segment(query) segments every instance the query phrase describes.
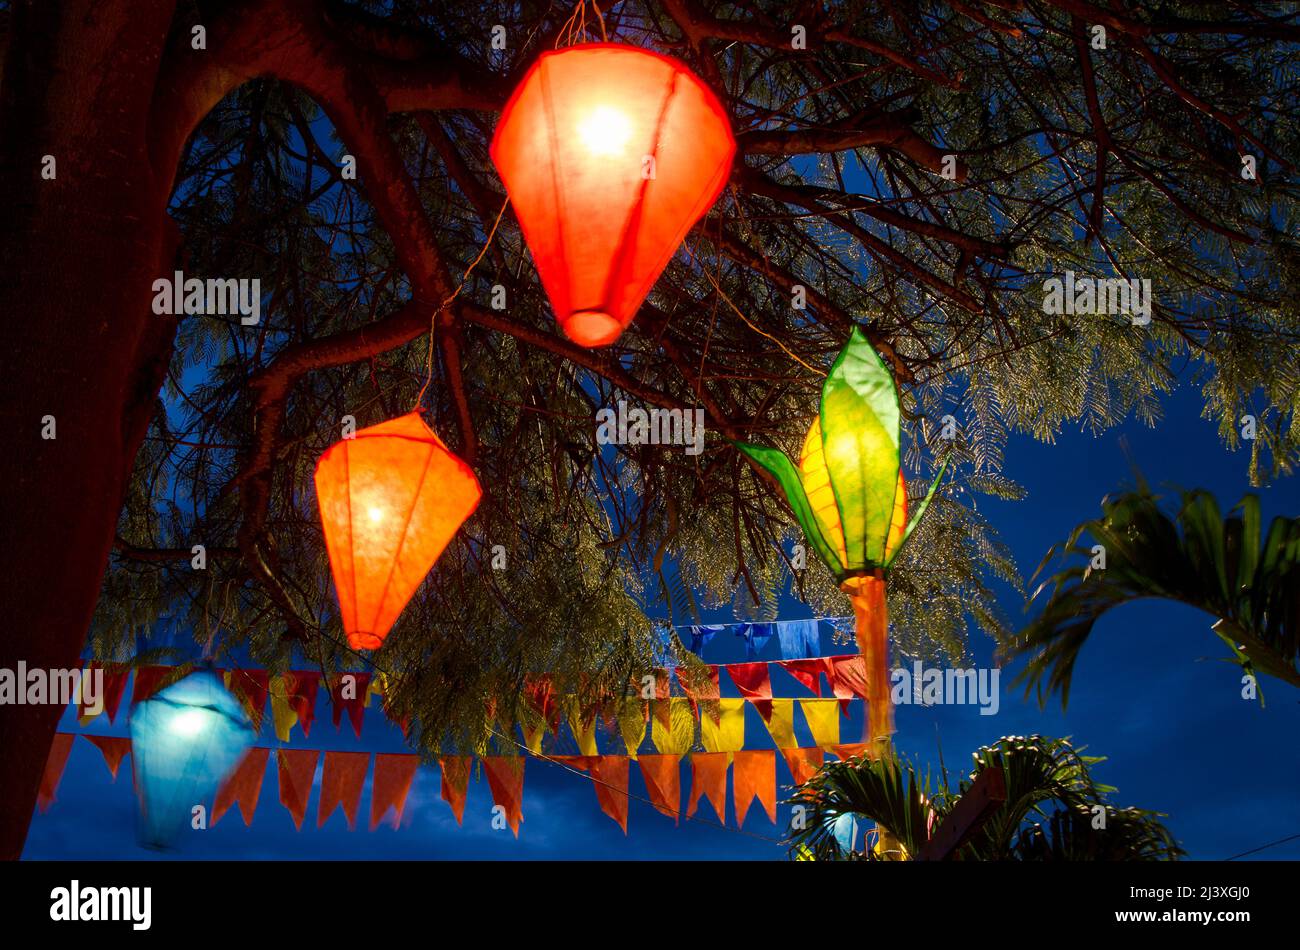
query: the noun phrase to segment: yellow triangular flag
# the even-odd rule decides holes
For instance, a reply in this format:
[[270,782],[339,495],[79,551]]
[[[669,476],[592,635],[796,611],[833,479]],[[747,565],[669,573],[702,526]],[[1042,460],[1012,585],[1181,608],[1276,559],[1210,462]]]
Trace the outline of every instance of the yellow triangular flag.
[[628,699],[619,707],[617,715],[620,732],[625,744],[627,755],[632,759],[636,760],[639,747],[644,739],[646,731],[646,702]]
[[772,714],[766,725],[778,748],[785,749],[797,747],[793,726],[794,699],[772,699]]
[[701,740],[706,752],[730,752],[739,751],[744,748],[745,732],[745,711],[746,701],[741,698],[724,698],[717,701],[719,716],[716,723],[711,715],[701,716]]
[[292,727],[298,723],[298,715],[289,705],[289,688],[288,677],[284,674],[278,674],[270,679],[269,690],[275,732],[280,741],[286,743],[290,742]]
[[569,724],[577,741],[580,754],[586,756],[599,756],[595,732],[596,728],[596,717],[593,711],[589,720],[583,722],[581,716],[581,710],[577,697],[569,697],[567,704],[567,716]]
[[661,721],[663,708],[658,708],[652,716],[652,741],[661,754],[670,755],[683,755],[689,752],[694,744],[695,736],[695,719],[688,699],[679,697],[668,699],[655,700],[655,704],[667,703],[669,726],[665,726]]
[[827,699],[803,699],[799,701],[806,722],[812,735],[814,744],[823,748],[829,748],[840,744],[840,726],[839,701],[832,698]]

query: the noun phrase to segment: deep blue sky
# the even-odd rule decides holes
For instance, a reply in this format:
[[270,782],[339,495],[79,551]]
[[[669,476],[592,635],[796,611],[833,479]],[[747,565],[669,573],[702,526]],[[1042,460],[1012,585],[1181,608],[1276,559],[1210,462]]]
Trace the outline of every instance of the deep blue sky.
[[[1209,629],[1210,618],[1172,603],[1140,602],[1122,608],[1101,621],[1078,663],[1069,713],[1023,701],[1004,674],[1001,710],[982,718],[975,706],[899,707],[896,743],[902,754],[937,768],[939,741],[950,771],[965,771],[976,746],[1010,734],[1068,735],[1109,760],[1095,770],[1100,780],[1118,787],[1115,802],[1166,811],[1171,828],[1193,858],[1224,858],[1300,831],[1300,694],[1277,681],[1263,680],[1267,707],[1240,699],[1238,668],[1219,661],[1225,652]],[[369,779],[356,832],[349,832],[340,811],[321,830],[314,827],[319,774],[302,832],[297,832],[279,799],[273,758],[254,822],[248,829],[233,809],[215,829],[188,834],[171,858],[599,858],[622,859],[705,858],[783,859],[786,851],[769,841],[781,833],[754,804],[742,835],[728,805],[728,830],[685,821],[679,828],[641,801],[631,801],[628,837],[598,809],[590,781],[534,759],[527,764],[521,838],[490,828],[491,798],[485,780],[472,781],[463,827],[458,827],[440,796],[437,768],[422,768],[414,782],[402,829],[368,832]],[[1221,447],[1213,424],[1201,419],[1198,393],[1185,385],[1166,402],[1166,420],[1152,430],[1131,421],[1096,438],[1073,430],[1047,446],[1016,436],[1006,451],[1006,472],[1029,490],[1022,502],[980,501],[1028,574],[1075,523],[1098,514],[1101,497],[1131,483],[1131,468],[1118,440],[1125,435],[1132,458],[1153,484],[1209,488],[1226,511],[1247,489],[1245,449],[1231,454]],[[77,739],[54,807],[32,823],[26,858],[157,858],[135,845],[129,759],[113,785],[97,749]],[[401,734],[372,707],[360,742],[346,723],[336,733],[323,695],[310,740],[294,730],[294,747],[400,752]],[[1293,477],[1260,491],[1266,518],[1300,512],[1300,486]],[[704,654],[709,663],[744,660],[739,639],[716,637]],[[751,708],[747,747],[771,747],[770,739]],[[125,736],[125,703],[114,727],[101,716],[88,730]],[[989,665],[992,644],[977,633],[972,645],[976,665]],[[1272,859],[1300,859],[1300,840],[1261,854]],[[1020,598],[1008,589],[1003,605],[1012,618],[1022,617]],[[860,710],[841,730],[845,742],[859,737]],[[631,793],[645,796],[639,773],[633,765]],[[784,764],[778,761],[778,784],[790,783]],[[277,744],[267,727],[259,744]],[[806,695],[787,681],[785,695]],[[689,774],[683,774],[683,806],[689,791]],[[71,711],[61,729],[77,729]],[[763,656],[776,656],[774,639]]]

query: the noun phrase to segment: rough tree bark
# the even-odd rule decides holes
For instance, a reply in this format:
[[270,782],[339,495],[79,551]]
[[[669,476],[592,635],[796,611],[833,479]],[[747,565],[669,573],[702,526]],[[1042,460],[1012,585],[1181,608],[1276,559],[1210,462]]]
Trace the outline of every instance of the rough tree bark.
[[[173,11],[171,2],[32,1],[12,8],[0,114],[0,309],[6,325],[0,419],[12,443],[0,456],[0,483],[7,487],[0,565],[6,628],[0,636],[0,667],[77,668],[100,587],[131,464],[145,431],[170,354],[175,325],[150,313],[150,284],[170,263],[171,242],[164,213],[168,185],[150,168],[145,131],[154,81]],[[50,705],[0,705],[0,858],[20,856],[52,736],[63,708]],[[41,177],[46,155],[54,157],[56,178]],[[56,438],[43,439],[44,417],[52,417]]]

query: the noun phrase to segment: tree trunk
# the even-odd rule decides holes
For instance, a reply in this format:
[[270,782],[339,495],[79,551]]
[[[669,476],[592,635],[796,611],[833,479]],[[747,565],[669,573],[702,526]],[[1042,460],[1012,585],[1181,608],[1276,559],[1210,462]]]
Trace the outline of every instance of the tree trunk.
[[[7,507],[0,525],[0,582],[5,592],[0,668],[77,669],[107,562],[128,475],[154,407],[174,337],[174,321],[151,314],[151,281],[170,272],[173,244],[165,210],[171,175],[151,170],[146,144],[148,112],[173,6],[168,0],[19,0],[12,9],[0,96],[0,306],[6,332],[0,352],[0,431],[14,440],[0,455],[0,479]],[[13,859],[21,855],[48,751],[63,706],[0,705],[0,858]],[[53,156],[55,178],[44,179],[45,156]],[[56,438],[42,437],[52,423]]]

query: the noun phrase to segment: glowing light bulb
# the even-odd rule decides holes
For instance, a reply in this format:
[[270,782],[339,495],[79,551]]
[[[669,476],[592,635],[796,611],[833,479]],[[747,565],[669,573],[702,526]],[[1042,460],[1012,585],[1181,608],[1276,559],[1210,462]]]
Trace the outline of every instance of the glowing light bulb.
[[207,716],[204,711],[197,709],[189,709],[179,713],[171,719],[169,726],[170,730],[178,735],[188,738],[192,738],[203,732],[207,725]]
[[385,514],[383,508],[376,506],[371,506],[368,511],[369,520],[373,523],[377,523],[383,520]]
[[623,153],[632,132],[631,123],[624,113],[612,107],[602,105],[593,110],[578,126],[578,134],[588,150],[597,155],[613,156]]

